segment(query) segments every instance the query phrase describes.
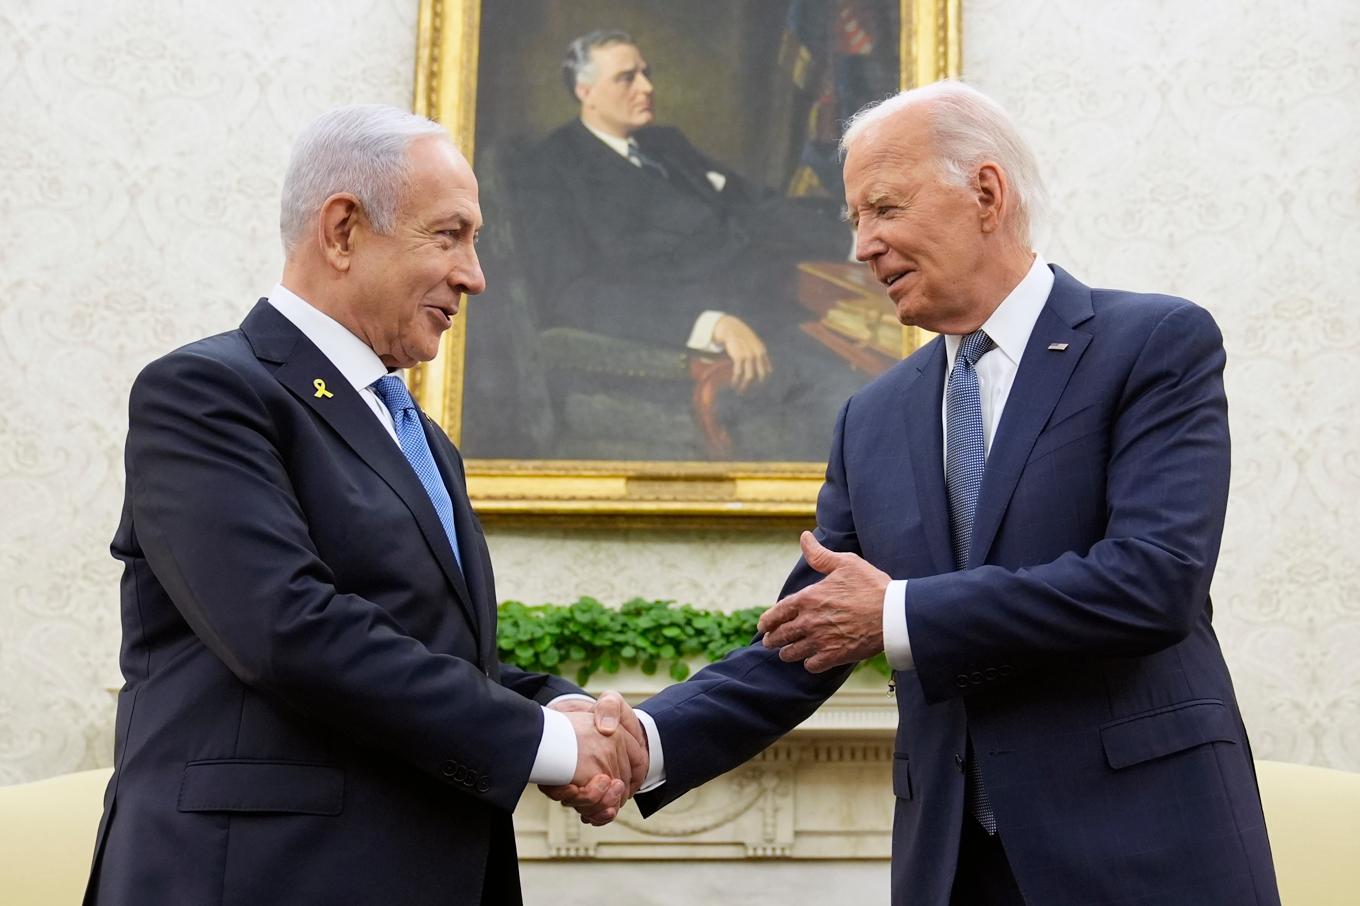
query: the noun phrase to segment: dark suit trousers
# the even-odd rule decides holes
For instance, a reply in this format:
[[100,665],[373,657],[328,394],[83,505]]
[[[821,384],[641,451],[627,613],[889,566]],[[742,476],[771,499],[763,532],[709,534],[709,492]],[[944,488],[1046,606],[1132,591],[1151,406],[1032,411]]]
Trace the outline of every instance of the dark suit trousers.
[[964,815],[959,857],[950,902],[952,906],[1024,906],[1025,902],[1018,888],[1004,849],[1000,836],[988,836],[977,820],[970,815]]

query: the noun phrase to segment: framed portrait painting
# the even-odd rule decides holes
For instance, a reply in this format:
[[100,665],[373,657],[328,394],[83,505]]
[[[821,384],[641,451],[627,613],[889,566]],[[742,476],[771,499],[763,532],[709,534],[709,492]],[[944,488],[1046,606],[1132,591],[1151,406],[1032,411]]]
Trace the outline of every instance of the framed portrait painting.
[[461,446],[474,505],[485,518],[517,514],[617,517],[740,516],[806,518],[812,512],[837,411],[849,395],[926,339],[897,322],[884,290],[853,257],[853,236],[844,218],[838,142],[843,120],[865,105],[906,87],[958,73],[959,0],[494,0],[423,0],[420,13],[415,108],[447,126],[478,174],[485,226],[478,245],[489,288],[466,302],[437,359],[409,376],[416,397]]

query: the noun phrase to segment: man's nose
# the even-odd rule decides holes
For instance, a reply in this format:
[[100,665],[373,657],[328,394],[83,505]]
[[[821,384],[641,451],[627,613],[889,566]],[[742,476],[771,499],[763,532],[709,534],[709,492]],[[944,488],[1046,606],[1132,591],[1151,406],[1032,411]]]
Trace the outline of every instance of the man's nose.
[[654,92],[654,85],[645,74],[639,73],[635,81],[635,85],[641,93],[650,94]]
[[882,254],[887,248],[871,228],[861,224],[854,232],[854,252],[856,261],[868,262]]
[[450,286],[468,295],[476,295],[482,293],[486,287],[486,281],[476,251],[471,251],[469,260],[461,262],[449,272],[448,281]]

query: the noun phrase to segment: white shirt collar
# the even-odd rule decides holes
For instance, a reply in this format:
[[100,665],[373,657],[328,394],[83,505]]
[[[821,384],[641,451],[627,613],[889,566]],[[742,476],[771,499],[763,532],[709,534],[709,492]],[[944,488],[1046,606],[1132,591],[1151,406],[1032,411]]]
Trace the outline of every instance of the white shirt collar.
[[583,126],[592,134],[621,156],[628,158],[631,139],[626,139],[604,133],[598,130],[583,120],[581,120]]
[[372,349],[348,329],[279,283],[270,291],[268,302],[303,333],[337,369],[356,390],[363,390],[389,371]]
[[[1043,257],[1037,253],[1030,269],[981,327],[1013,365],[1018,366],[1035,324],[1051,292],[1055,277]],[[962,337],[957,335],[945,335],[946,373],[952,368]]]

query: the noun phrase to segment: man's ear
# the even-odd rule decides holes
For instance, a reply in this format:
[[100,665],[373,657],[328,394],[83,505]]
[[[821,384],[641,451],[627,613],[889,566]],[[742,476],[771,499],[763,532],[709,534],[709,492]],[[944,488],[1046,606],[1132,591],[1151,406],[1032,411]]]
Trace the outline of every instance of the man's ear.
[[985,233],[995,232],[1000,229],[1010,212],[1009,182],[1003,170],[994,162],[984,162],[980,166],[973,186],[978,206],[981,230]]
[[319,240],[326,259],[335,269],[345,273],[349,270],[353,255],[366,221],[358,198],[348,193],[338,193],[327,198],[322,207],[318,221]]
[[587,96],[592,86],[586,83],[577,82],[574,87],[574,93],[580,103],[584,104]]

